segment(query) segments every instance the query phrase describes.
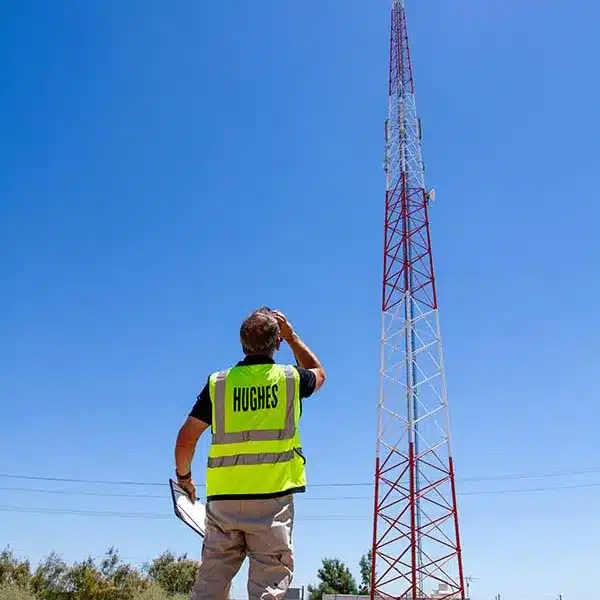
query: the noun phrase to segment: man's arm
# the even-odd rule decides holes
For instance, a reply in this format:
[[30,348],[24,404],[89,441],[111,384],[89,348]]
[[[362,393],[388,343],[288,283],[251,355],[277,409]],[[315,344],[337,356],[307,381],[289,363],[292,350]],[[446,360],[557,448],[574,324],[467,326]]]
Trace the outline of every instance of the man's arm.
[[315,385],[314,392],[318,391],[325,381],[326,377],[324,369],[315,353],[305,344],[294,331],[291,336],[286,340],[292,351],[299,366],[312,372],[315,376]]
[[191,471],[191,467],[197,443],[201,435],[210,425],[192,416],[188,416],[185,422],[179,431],[175,446],[175,454],[176,472],[178,476],[187,476]]
[[196,498],[196,492],[194,483],[191,477],[191,467],[198,440],[204,431],[210,426],[212,418],[212,408],[207,383],[197,397],[196,403],[182,427],[180,428],[175,445],[175,464],[178,483],[188,494],[194,502]]

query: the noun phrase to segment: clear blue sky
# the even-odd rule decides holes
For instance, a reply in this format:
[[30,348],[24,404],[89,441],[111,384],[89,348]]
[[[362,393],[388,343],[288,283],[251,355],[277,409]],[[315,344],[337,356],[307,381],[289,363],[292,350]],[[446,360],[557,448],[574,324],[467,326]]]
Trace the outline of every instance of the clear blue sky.
[[[174,438],[208,373],[238,360],[238,322],[255,306],[265,303],[282,308],[322,359],[330,377],[324,390],[304,405],[303,434],[310,483],[371,483],[375,442],[383,204],[382,137],[386,105],[389,0],[143,2],[11,0],[0,4],[0,261],[3,292],[0,296],[0,472],[39,476],[160,482],[172,475]],[[586,594],[600,554],[600,454],[597,443],[600,322],[597,313],[600,210],[598,200],[598,4],[590,1],[407,2],[420,116],[423,120],[428,184],[437,188],[432,227],[451,408],[466,571],[474,576],[473,598],[550,599],[563,592],[565,600]],[[113,543],[129,561],[141,562],[165,549],[199,555],[200,542],[176,520],[0,512],[0,542],[35,560],[54,549],[70,561],[99,555]],[[339,556],[355,567],[370,543],[370,487],[314,488],[298,501],[295,584],[310,584],[323,556]],[[8,491],[5,487],[161,495],[164,489],[63,484],[0,478],[0,506],[170,514],[169,500]],[[468,477],[594,469],[586,474],[469,482]],[[562,490],[493,494],[486,492],[579,485]],[[199,448],[196,469],[201,480],[207,440]],[[236,597],[244,596],[243,580],[236,581]]]

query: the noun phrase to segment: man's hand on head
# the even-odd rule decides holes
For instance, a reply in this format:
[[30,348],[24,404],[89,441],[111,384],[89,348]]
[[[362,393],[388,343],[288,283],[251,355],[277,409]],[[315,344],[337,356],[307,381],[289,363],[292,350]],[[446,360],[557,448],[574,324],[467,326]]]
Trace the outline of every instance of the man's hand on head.
[[280,337],[287,342],[291,349],[298,365],[302,368],[310,370],[315,375],[316,381],[314,391],[317,391],[323,384],[326,377],[325,372],[320,362],[315,353],[311,351],[295,332],[291,324],[285,315],[281,311],[273,310],[271,311],[277,320],[280,330]]
[[288,343],[295,335],[293,327],[285,315],[280,311],[276,310],[272,310],[272,313],[275,317],[278,323],[280,330],[280,337]]

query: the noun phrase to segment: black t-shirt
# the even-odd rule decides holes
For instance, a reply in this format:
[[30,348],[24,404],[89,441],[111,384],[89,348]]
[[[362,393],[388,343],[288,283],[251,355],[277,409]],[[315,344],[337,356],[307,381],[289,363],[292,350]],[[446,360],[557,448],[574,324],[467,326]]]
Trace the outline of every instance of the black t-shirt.
[[[197,397],[196,401],[189,415],[198,419],[209,425],[212,425],[212,405],[209,392],[208,380],[207,382]],[[296,366],[300,377],[299,385],[300,399],[307,398],[311,396],[315,390],[316,384],[316,377],[312,371]],[[238,366],[246,366],[260,364],[275,364],[274,360],[267,357],[260,357],[255,356],[247,357],[236,365]]]

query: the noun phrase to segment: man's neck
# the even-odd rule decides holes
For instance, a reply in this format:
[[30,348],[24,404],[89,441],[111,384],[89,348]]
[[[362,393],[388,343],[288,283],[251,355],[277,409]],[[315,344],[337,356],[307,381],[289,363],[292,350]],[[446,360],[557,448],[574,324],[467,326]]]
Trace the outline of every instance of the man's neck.
[[274,359],[272,355],[264,354],[245,354],[242,361],[251,364],[259,364],[262,362],[268,363],[269,362],[274,362]]

